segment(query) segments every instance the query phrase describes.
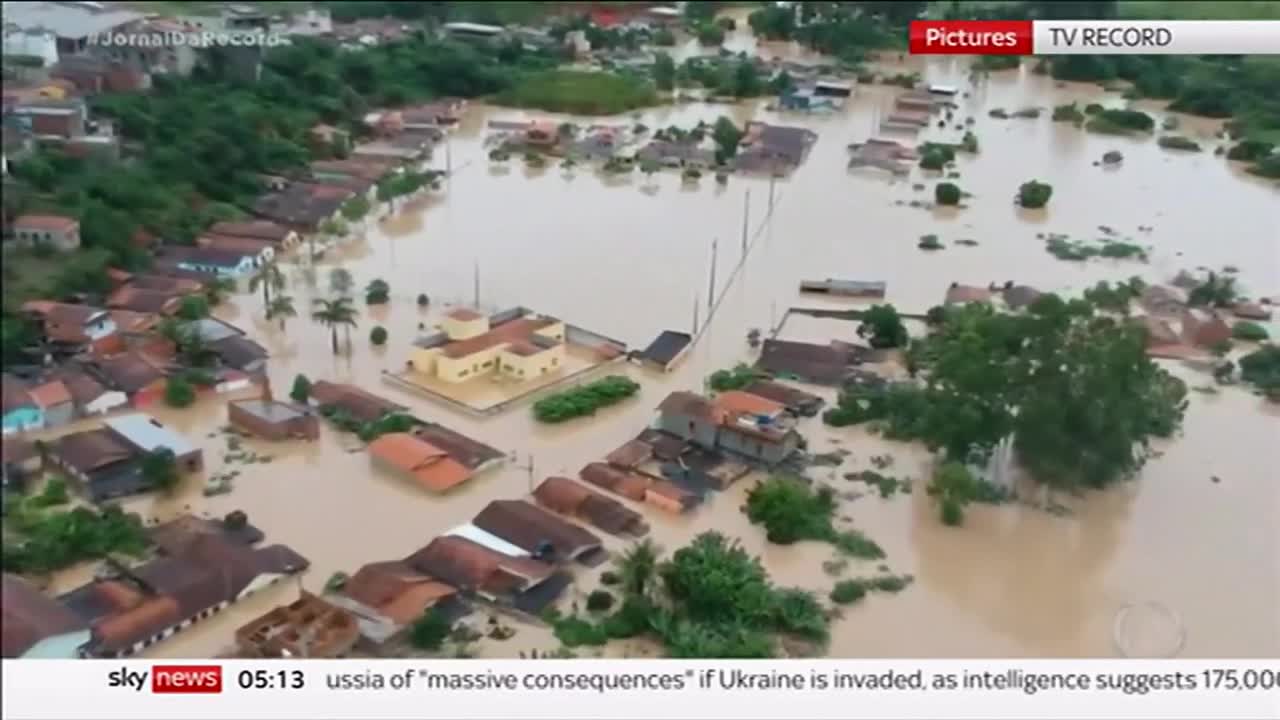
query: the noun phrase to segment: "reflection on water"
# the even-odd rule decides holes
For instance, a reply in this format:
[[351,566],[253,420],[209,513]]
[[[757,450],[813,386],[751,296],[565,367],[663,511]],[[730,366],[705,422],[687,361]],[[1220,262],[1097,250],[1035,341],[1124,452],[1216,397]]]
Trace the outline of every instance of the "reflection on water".
[[[907,183],[845,169],[847,143],[865,140],[892,100],[892,89],[866,86],[839,114],[778,117],[749,102],[734,106],[679,105],[635,115],[650,127],[715,120],[720,114],[810,126],[821,135],[804,167],[772,188],[775,215],[725,291],[739,257],[744,191],[751,189],[753,225],[762,221],[771,191],[768,180],[733,177],[722,190],[708,179],[691,188],[673,173],[612,183],[593,171],[492,172],[482,143],[488,119],[529,117],[528,113],[474,106],[448,144],[453,173],[440,192],[369,226],[366,236],[331,250],[317,269],[290,267],[291,289],[301,313],[283,330],[262,318],[261,297],[244,293],[219,309],[271,349],[273,384],[281,394],[298,374],[359,384],[409,406],[421,415],[533,460],[533,477],[572,473],[640,431],[668,391],[697,388],[707,372],[749,358],[745,333],[768,326],[799,301],[798,280],[834,277],[888,281],[888,300],[913,313],[938,303],[951,281],[980,285],[1011,280],[1047,289],[1079,290],[1095,281],[1139,275],[1163,281],[1180,267],[1237,265],[1243,286],[1268,295],[1280,287],[1275,188],[1244,175],[1212,154],[1182,155],[1158,149],[1152,141],[1088,135],[1047,118],[994,120],[986,112],[1097,98],[1093,87],[1060,86],[1024,71],[985,78],[961,103],[956,119],[971,118],[982,152],[959,160],[959,185],[973,195],[968,208],[944,216],[906,204],[931,194],[912,190],[918,168]],[[835,630],[830,654],[837,656],[1112,656],[1112,618],[1128,603],[1158,602],[1174,610],[1188,627],[1186,653],[1198,656],[1263,656],[1280,652],[1280,503],[1275,482],[1277,421],[1255,398],[1235,389],[1193,398],[1184,436],[1166,446],[1134,484],[1063,501],[1074,511],[1064,518],[1016,506],[974,508],[964,529],[943,528],[924,493],[847,501],[840,512],[886,548],[893,571],[916,574],[917,582],[899,595],[873,597],[845,613]],[[689,329],[697,303],[704,324],[712,240],[718,239],[717,293],[726,292],[710,327],[680,369],[666,377],[628,368],[643,387],[638,396],[591,419],[554,427],[537,426],[524,406],[490,418],[468,417],[380,383],[381,372],[402,369],[424,316],[413,300],[428,293],[433,308],[475,300],[487,310],[520,304],[642,347],[663,329]],[[273,462],[240,467],[233,494],[205,499],[195,478],[174,496],[132,501],[145,516],[166,519],[188,508],[215,516],[242,507],[272,542],[288,543],[314,561],[304,585],[317,591],[332,572],[407,554],[497,499],[527,494],[531,474],[513,464],[480,477],[447,498],[431,497],[370,468],[368,457],[327,429],[315,444],[251,444]],[[833,582],[820,568],[832,551],[822,544],[770,547],[740,512],[746,481],[689,517],[673,518],[646,509],[658,542],[672,549],[707,528],[741,536],[781,583],[827,592]],[[363,312],[347,353],[332,354],[328,331],[307,319],[311,300],[327,292],[328,269],[340,265],[353,273],[357,290],[376,277],[391,283],[392,304]],[[1045,252],[1038,231],[1096,238],[1100,224],[1136,238],[1138,225],[1155,227],[1139,241],[1154,245],[1151,262],[1062,263]],[[802,425],[816,450],[843,447],[853,453],[839,473],[868,468],[869,456],[888,451],[896,457],[893,473],[923,483],[931,464],[923,451],[807,420]],[[288,585],[154,648],[156,655],[196,656],[222,651],[236,625],[296,592]],[[222,467],[224,402],[219,398],[180,412],[157,410],[162,419],[205,446],[210,474]],[[1039,215],[1020,215],[1009,202],[1019,183],[1035,178],[1054,184],[1053,202]],[[523,628],[513,640],[482,644],[481,653],[497,657],[556,646],[544,629]],[[963,84],[967,73],[957,62],[943,61],[923,68],[930,80]],[[1106,173],[1093,163],[1111,148],[1125,153],[1123,168]],[[936,232],[949,248],[935,254],[916,250],[918,236]],[[797,321],[796,333],[830,337],[839,327]],[[367,334],[376,323],[390,331],[386,349],[374,351]],[[1210,136],[1217,125],[1183,119],[1196,135]],[[579,577],[578,596],[594,587],[593,573]],[[925,135],[953,139],[957,131],[933,129]],[[978,239],[977,247],[954,246],[960,237]],[[876,572],[855,562],[851,574]],[[636,645],[609,654],[637,654]]]

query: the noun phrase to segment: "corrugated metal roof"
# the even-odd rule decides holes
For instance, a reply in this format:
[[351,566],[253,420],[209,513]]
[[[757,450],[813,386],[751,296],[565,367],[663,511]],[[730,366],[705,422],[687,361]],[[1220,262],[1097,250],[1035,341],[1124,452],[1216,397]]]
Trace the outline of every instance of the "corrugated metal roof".
[[460,537],[469,540],[490,550],[512,557],[530,557],[530,553],[472,524],[468,523],[454,528],[447,533],[448,536]]
[[105,425],[115,432],[147,452],[166,447],[177,456],[182,456],[197,449],[184,437],[168,429],[148,415],[139,413],[105,420]]

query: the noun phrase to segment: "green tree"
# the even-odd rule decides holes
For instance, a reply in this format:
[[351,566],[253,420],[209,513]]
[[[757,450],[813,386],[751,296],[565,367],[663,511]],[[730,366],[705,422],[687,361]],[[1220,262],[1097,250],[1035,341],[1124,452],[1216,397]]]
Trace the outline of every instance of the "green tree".
[[954,526],[962,524],[964,508],[979,494],[979,482],[962,463],[952,461],[943,464],[935,470],[927,490],[930,497],[939,504],[941,518],[944,524]]
[[201,295],[188,295],[181,298],[176,314],[177,317],[187,320],[198,320],[206,317],[210,314],[209,304],[206,298]]
[[229,278],[216,277],[205,283],[204,291],[207,303],[212,306],[220,304],[225,298],[228,295],[235,291],[236,287],[235,281]]
[[735,156],[740,142],[743,136],[743,131],[728,117],[722,116],[716,120],[712,130],[712,138],[717,148],[718,161],[723,162]]
[[655,84],[659,90],[670,91],[674,89],[676,73],[676,67],[674,62],[669,54],[664,52],[658,52],[655,56],[653,68],[653,75]]
[[343,296],[349,295],[354,284],[354,280],[350,272],[344,268],[336,267],[329,272],[329,286],[332,293],[336,295]]
[[195,390],[188,380],[180,376],[174,376],[167,379],[165,387],[164,398],[167,405],[176,408],[185,408],[193,404],[195,400]]
[[624,594],[633,597],[647,597],[656,574],[661,551],[651,539],[646,538],[633,544],[615,561]]
[[[696,28],[696,36],[699,44],[706,46],[718,46],[723,43],[726,35],[724,28],[714,23],[707,22],[699,24]],[[699,3],[690,3],[694,5]]]
[[1262,342],[1269,339],[1269,334],[1266,328],[1258,323],[1246,321],[1239,321],[1232,328],[1232,337],[1238,340],[1253,342]]
[[306,375],[299,373],[294,378],[290,392],[290,397],[296,402],[302,404],[306,404],[309,398],[311,387],[311,383],[309,379]]
[[761,94],[764,87],[755,64],[754,58],[741,59],[734,68],[732,94],[741,98],[755,97]]
[[348,200],[341,206],[340,211],[347,220],[353,221],[357,221],[366,216],[370,209],[370,203],[364,194],[357,194]]
[[1210,272],[1205,282],[1192,289],[1188,295],[1188,304],[1193,306],[1225,308],[1234,305],[1238,297],[1238,292],[1233,277]]
[[351,303],[350,298],[340,297],[335,299],[315,299],[313,303],[312,320],[330,329],[332,350],[336,356],[338,352],[338,327],[342,326],[348,329],[357,326],[357,311]]
[[264,312],[268,309],[271,303],[271,290],[282,290],[285,286],[285,278],[277,264],[273,261],[260,264],[249,278],[248,288],[250,292],[256,292],[260,286],[263,294],[263,302]]
[[266,316],[268,320],[277,319],[281,330],[285,330],[287,319],[296,317],[297,313],[292,296],[286,295],[278,295],[273,298],[267,307]]
[[141,465],[142,476],[151,488],[162,490],[170,490],[176,485],[179,479],[179,474],[174,453],[166,448],[159,448],[144,455]]
[[759,483],[748,492],[746,510],[750,521],[765,526],[769,542],[780,544],[790,544],[802,540],[830,540],[833,534],[831,520],[835,508],[834,496],[830,488],[822,488],[816,492],[797,479],[783,476],[773,476]]
[[379,325],[374,327],[371,331],[370,336],[370,342],[376,346],[381,346],[385,344],[388,338],[387,330],[382,326]]
[[410,631],[410,642],[416,648],[429,651],[439,650],[452,631],[452,626],[447,617],[441,610],[433,607],[413,624]]
[[384,304],[389,301],[390,285],[384,280],[379,278],[373,280],[366,286],[365,293],[366,304]]
[[1048,184],[1032,180],[1021,185],[1018,194],[1018,202],[1022,207],[1032,209],[1042,208],[1047,205],[1054,189]]
[[909,339],[908,332],[900,316],[892,304],[871,306],[863,315],[862,322],[856,331],[859,337],[868,338],[870,345],[874,348],[892,348],[905,347]]
[[959,204],[962,197],[962,192],[958,185],[948,182],[942,182],[935,186],[935,200],[937,204],[952,206]]

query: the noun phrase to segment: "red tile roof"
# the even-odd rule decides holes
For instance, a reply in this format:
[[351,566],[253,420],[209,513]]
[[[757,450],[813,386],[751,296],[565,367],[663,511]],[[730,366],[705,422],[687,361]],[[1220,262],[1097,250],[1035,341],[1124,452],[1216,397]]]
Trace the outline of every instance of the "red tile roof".
[[455,341],[442,346],[441,351],[448,358],[455,359],[469,356],[499,345],[525,340],[536,331],[556,324],[556,320],[548,318],[529,318],[525,317],[503,323],[483,334],[463,340]]
[[13,223],[14,229],[28,229],[55,232],[65,232],[76,229],[79,224],[78,220],[70,217],[57,215],[41,215],[31,214],[18,217]]
[[434,492],[441,492],[456,487],[470,478],[471,470],[449,456],[446,452],[409,433],[388,433],[374,440],[368,447],[370,455],[410,475],[423,487]]

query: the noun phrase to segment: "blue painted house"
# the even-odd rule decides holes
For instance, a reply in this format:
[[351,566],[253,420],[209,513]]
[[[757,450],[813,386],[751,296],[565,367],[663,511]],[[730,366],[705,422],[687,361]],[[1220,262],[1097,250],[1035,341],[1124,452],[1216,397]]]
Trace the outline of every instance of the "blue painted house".
[[4,373],[2,386],[3,426],[3,435],[42,428],[45,423],[43,411],[31,396],[25,384],[16,377]]

